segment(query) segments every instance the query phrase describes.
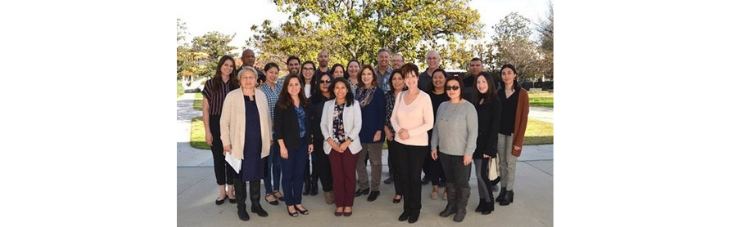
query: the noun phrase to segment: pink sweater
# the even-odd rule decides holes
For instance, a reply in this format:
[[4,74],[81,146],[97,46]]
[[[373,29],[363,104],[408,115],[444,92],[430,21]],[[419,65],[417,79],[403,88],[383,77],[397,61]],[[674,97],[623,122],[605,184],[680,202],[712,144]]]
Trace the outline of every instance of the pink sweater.
[[[405,91],[400,93],[395,102],[393,112],[390,120],[396,133],[395,137],[395,141],[405,145],[420,146],[428,146],[429,142],[427,132],[433,128],[434,122],[434,118],[431,100],[428,94],[420,90],[418,96],[413,102],[408,105],[405,104],[403,97],[404,93],[409,91]],[[409,135],[409,139],[402,139],[397,132],[402,129],[406,129]]]

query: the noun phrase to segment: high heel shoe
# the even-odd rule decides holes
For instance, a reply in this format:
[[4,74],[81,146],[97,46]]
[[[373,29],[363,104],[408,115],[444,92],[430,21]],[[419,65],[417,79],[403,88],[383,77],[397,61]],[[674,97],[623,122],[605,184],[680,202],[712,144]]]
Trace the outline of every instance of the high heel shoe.
[[289,215],[289,216],[293,217],[297,217],[298,215],[297,210],[296,212],[296,208],[294,205],[295,211],[292,213],[290,213],[288,207],[287,208],[287,212]]
[[394,196],[393,203],[399,203],[401,201],[402,197],[401,195],[400,198],[396,199]]
[[304,215],[308,215],[309,213],[307,209],[300,210],[297,206],[294,206],[295,210],[299,212],[299,213]]

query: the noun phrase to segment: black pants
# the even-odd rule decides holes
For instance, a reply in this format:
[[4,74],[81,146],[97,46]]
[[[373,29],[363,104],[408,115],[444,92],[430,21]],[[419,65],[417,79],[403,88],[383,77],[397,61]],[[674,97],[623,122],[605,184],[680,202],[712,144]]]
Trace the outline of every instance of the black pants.
[[332,178],[331,167],[328,155],[324,153],[323,147],[324,139],[314,138],[314,150],[312,156],[314,160],[313,165],[313,169],[312,174],[313,184],[317,184],[317,178],[321,179],[322,191],[332,191]]
[[428,169],[427,172],[428,172],[427,176],[433,186],[440,185],[444,185],[442,184],[446,183],[445,177],[445,173],[443,167],[441,163],[441,158],[439,157],[438,159],[434,160],[428,155],[426,159],[426,165]]
[[429,153],[428,146],[419,146],[405,145],[394,141],[393,145],[397,150],[395,159],[396,165],[396,184],[402,185],[403,190],[403,194],[404,205],[403,203],[404,212],[411,213],[419,212],[422,206],[421,201],[421,173],[425,159]]
[[[390,141],[386,140],[386,141],[388,145],[388,159],[389,175],[395,179],[395,175],[398,170],[396,167],[397,164],[395,163],[396,155],[397,152],[401,152],[396,144],[398,142],[392,141]],[[395,194],[399,195],[403,195],[403,185],[397,181],[394,181],[395,189]]]
[[223,148],[222,141],[220,138],[221,135],[220,130],[220,115],[209,115],[209,125],[213,138],[213,144],[211,147],[211,149],[214,161],[214,169],[216,180],[218,185],[222,185],[226,184],[233,185],[234,183],[234,178],[236,175],[235,170],[225,161],[225,157],[223,153]]
[[469,184],[469,180],[468,176],[470,175],[471,167],[471,163],[465,166],[463,163],[464,156],[458,156],[450,155],[440,152],[439,153],[439,158],[443,167],[443,170],[445,174],[447,183],[455,183],[457,188],[470,188]]

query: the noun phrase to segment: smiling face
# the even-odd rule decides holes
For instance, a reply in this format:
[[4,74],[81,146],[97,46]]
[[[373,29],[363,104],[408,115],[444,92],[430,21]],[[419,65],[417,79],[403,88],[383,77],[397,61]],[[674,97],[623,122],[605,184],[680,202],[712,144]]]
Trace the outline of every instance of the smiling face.
[[478,75],[482,70],[483,72],[483,67],[480,60],[479,62],[478,60],[476,61],[471,61],[469,65],[469,72],[472,73],[470,74],[475,76]]
[[479,93],[484,94],[488,92],[489,87],[488,83],[486,79],[483,75],[479,75],[481,76],[477,76],[476,81],[476,86]]
[[252,50],[248,49],[247,50],[243,52],[241,59],[243,63],[243,66],[253,66],[255,62],[255,54]]
[[240,86],[244,89],[253,89],[257,83],[256,84],[257,75],[256,75],[252,72],[248,70],[242,70],[239,80]]
[[512,85],[516,76],[513,70],[509,68],[504,68],[501,73],[501,77],[505,85]]
[[299,72],[300,64],[298,60],[294,59],[291,59],[287,64],[287,69],[290,73],[295,75],[299,74]]
[[372,71],[368,68],[364,68],[362,72],[362,78],[361,78],[365,87],[369,87],[371,86],[374,79],[373,75],[373,71]]
[[460,94],[461,94],[460,91],[461,88],[458,81],[454,80],[451,80],[446,83],[446,87],[447,91],[446,92],[448,96],[451,100],[459,100],[461,99]]
[[398,73],[394,73],[391,78],[392,80],[392,85],[393,89],[398,90],[403,90],[405,85],[404,80],[402,74]]
[[446,80],[445,75],[442,73],[444,72],[437,72],[433,74],[432,81],[435,88],[443,88]]
[[430,52],[428,52],[426,59],[427,64],[430,69],[434,69],[438,68],[440,60],[440,58],[437,54],[436,52],[432,51]]
[[287,89],[288,94],[292,96],[293,97],[298,97],[298,95],[301,90],[301,84],[298,78],[299,77],[291,77]]
[[358,73],[359,73],[360,67],[358,63],[356,62],[350,62],[352,63],[348,64],[348,73],[351,79],[352,77],[356,78]]
[[334,88],[334,93],[335,97],[339,100],[343,100],[345,99],[348,92],[347,84],[341,81],[339,81],[335,83]]
[[329,57],[327,52],[325,51],[321,51],[318,55],[318,56],[317,60],[320,65],[321,66],[325,67],[328,66],[329,62]]
[[222,75],[231,75],[232,71],[233,73],[234,62],[230,60],[226,60],[221,67],[221,71]]
[[323,74],[320,78],[319,84],[319,88],[321,93],[327,93],[329,88],[330,82],[331,84],[331,79],[329,75],[325,74]]
[[267,80],[267,82],[271,83],[275,83],[278,78],[279,69],[276,67],[271,67],[270,69],[265,72]]
[[306,80],[310,80],[313,78],[314,74],[315,67],[314,64],[306,63],[302,66],[302,74]]
[[409,90],[416,89],[418,89],[418,76],[415,74],[416,73],[411,71],[405,75],[405,83]]
[[381,67],[387,67],[389,62],[389,54],[387,51],[383,51],[379,53],[377,57],[378,65]]
[[394,55],[392,59],[392,67],[395,69],[401,68],[401,67],[404,63],[403,57],[400,55]]
[[344,77],[344,68],[338,66],[333,69],[333,77],[335,78]]

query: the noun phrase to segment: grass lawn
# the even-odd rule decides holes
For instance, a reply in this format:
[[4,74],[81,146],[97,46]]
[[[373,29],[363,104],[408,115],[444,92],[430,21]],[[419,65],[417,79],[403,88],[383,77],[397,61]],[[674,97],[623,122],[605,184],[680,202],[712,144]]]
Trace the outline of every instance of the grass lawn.
[[552,93],[545,91],[541,91],[539,92],[529,92],[529,98],[530,106],[548,107],[553,108],[553,93]]
[[548,122],[540,121],[538,120],[528,119],[527,127],[524,140],[522,145],[534,145],[549,144],[553,144],[553,137],[554,133],[553,124]]
[[200,149],[210,150],[210,146],[206,143],[205,138],[205,130],[203,121],[202,117],[197,117],[192,119],[191,123],[191,127],[190,144],[192,147]]
[[181,81],[178,80],[177,83],[177,96],[178,98],[184,94],[184,87],[182,85]]
[[203,98],[202,93],[196,93],[195,96],[193,106],[195,110],[202,110],[202,104]]

